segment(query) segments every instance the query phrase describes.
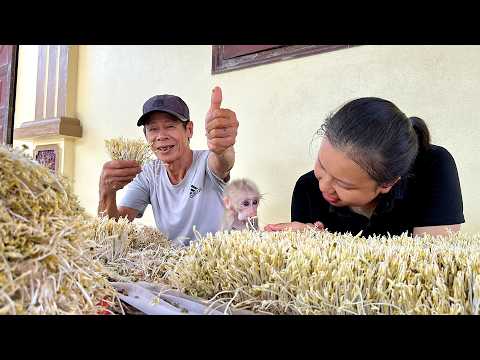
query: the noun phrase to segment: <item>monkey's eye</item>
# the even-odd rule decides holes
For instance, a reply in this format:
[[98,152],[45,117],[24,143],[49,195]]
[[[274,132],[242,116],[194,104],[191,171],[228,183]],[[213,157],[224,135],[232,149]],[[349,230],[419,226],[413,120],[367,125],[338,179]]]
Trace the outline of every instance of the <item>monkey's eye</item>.
[[252,201],[253,206],[254,205],[258,205],[258,199],[257,201],[256,199]]
[[249,201],[248,200],[244,200],[242,203],[243,206],[249,206]]

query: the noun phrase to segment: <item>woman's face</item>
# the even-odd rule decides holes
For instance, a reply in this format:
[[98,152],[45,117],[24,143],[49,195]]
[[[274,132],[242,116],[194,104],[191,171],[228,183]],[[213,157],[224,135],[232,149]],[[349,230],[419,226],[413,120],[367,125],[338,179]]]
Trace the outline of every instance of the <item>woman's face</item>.
[[319,182],[319,187],[325,200],[334,206],[341,207],[345,206],[354,207],[363,207],[372,205],[377,196],[381,193],[387,193],[393,185],[387,186],[380,186],[356,163],[347,157],[344,152],[338,150],[333,147],[325,137],[320,147],[314,168],[315,175]]

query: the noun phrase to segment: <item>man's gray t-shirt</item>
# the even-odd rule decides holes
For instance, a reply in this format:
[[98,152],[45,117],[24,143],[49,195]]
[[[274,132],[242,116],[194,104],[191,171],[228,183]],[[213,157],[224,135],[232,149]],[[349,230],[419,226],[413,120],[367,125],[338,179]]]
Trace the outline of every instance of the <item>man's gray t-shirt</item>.
[[179,184],[173,185],[168,176],[166,169],[159,160],[153,160],[144,166],[141,173],[136,176],[133,181],[125,187],[125,193],[118,206],[133,208],[139,211],[138,217],[142,216],[148,204],[151,204],[157,228],[168,236],[170,240],[179,240],[185,243],[195,239],[193,231],[193,226],[203,235],[209,232],[214,233],[220,229],[222,216],[224,209],[222,200],[225,183],[215,175],[208,167],[208,150],[193,150],[193,161],[184,178]]

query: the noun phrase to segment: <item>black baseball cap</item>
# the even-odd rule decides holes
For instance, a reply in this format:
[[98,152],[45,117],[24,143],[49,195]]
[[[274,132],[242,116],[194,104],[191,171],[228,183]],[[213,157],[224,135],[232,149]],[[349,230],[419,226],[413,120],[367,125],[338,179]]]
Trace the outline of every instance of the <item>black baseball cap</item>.
[[143,106],[143,114],[137,122],[137,126],[141,126],[144,125],[150,114],[156,111],[163,112],[170,114],[174,116],[180,120],[185,122],[190,120],[189,117],[189,111],[188,107],[184,101],[180,97],[173,95],[166,94],[162,95],[157,95],[152,97],[145,102]]

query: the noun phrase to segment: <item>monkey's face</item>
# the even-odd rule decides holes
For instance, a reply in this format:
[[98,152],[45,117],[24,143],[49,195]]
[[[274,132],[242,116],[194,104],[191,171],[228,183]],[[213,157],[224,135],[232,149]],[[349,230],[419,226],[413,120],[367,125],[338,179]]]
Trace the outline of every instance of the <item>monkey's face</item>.
[[259,202],[259,201],[258,197],[245,197],[247,198],[242,199],[238,205],[237,211],[238,213],[238,219],[241,221],[247,221],[247,219],[252,217],[257,216],[257,210]]

